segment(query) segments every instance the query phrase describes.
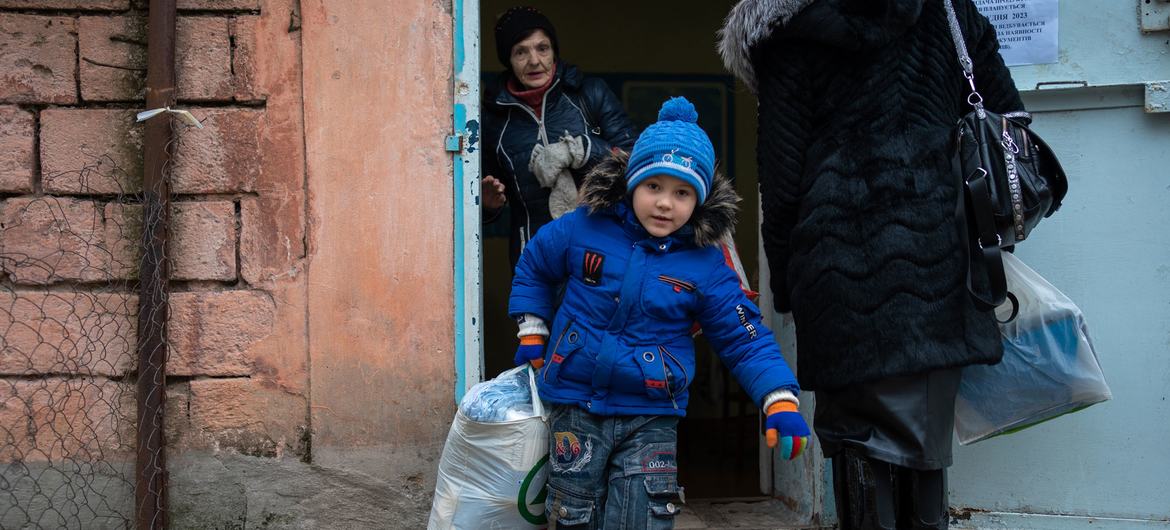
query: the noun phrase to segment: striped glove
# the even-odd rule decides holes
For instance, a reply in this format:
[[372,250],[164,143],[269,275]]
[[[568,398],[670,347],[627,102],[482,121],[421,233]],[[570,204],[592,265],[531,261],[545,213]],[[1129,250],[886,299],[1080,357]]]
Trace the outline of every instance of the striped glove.
[[789,401],[777,401],[768,406],[766,422],[766,439],[768,447],[775,448],[779,444],[780,456],[786,460],[792,460],[799,456],[808,445],[810,438],[810,432],[807,424],[797,410],[797,405]]
[[520,337],[520,344],[514,358],[514,363],[518,366],[529,361],[534,369],[540,369],[544,361],[543,359],[545,347],[546,337],[542,335],[528,335]]

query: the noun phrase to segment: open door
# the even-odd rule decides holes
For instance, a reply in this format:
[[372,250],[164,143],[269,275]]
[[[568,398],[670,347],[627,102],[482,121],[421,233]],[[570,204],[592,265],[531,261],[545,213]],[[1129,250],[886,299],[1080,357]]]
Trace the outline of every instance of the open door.
[[[543,1],[523,2],[541,10],[555,24],[562,59],[580,68],[587,75],[605,80],[624,103],[627,113],[640,129],[654,120],[660,103],[669,96],[684,95],[698,106],[700,123],[713,140],[722,170],[732,176],[743,200],[736,240],[752,285],[757,288],[758,187],[755,172],[755,99],[725,71],[715,50],[716,32],[734,1],[628,2],[617,0],[597,0],[589,3]],[[679,425],[680,483],[686,488],[688,500],[702,498],[734,499],[757,498],[773,493],[771,455],[762,442],[758,410],[701,338],[697,341],[699,370],[692,385],[687,417]],[[505,314],[511,278],[507,247],[507,215],[483,228],[483,304],[485,377],[492,377],[510,366],[516,346],[515,325]],[[519,2],[508,0],[482,0],[480,29],[482,80],[491,80],[504,69],[496,57],[493,30],[496,16]],[[662,8],[671,10],[670,24],[663,24]]]

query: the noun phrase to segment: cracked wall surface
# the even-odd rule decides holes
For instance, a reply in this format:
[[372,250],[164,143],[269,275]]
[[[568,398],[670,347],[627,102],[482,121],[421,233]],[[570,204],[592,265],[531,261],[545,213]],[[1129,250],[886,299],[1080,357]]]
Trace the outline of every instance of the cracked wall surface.
[[[451,168],[441,140],[450,128],[451,6],[426,0],[386,3],[337,3],[290,0],[179,0],[176,71],[178,101],[205,126],[178,130],[170,176],[172,203],[168,254],[171,264],[166,432],[173,528],[316,528],[335,523],[350,527],[417,527],[426,519],[438,456],[454,409]],[[0,419],[20,427],[0,430],[0,464],[19,462],[21,476],[0,493],[0,527],[35,519],[36,506],[65,501],[37,497],[44,488],[72,484],[59,462],[101,461],[105,466],[86,475],[91,487],[101,482],[108,506],[57,524],[103,525],[132,514],[138,266],[142,225],[142,127],[133,120],[142,107],[146,66],[146,0],[0,0],[0,331]],[[80,439],[45,436],[62,425],[86,427]]]

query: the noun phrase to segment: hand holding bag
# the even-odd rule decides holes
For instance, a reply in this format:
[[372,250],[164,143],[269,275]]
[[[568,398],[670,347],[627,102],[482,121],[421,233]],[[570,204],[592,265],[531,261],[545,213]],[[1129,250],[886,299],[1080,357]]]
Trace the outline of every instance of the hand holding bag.
[[[1008,287],[1018,299],[1019,317],[1000,326],[1004,347],[1003,361],[995,365],[973,365],[964,367],[955,404],[955,432],[961,445],[965,445],[999,435],[1014,432],[1109,399],[1111,395],[1098,362],[1081,310],[1067,297],[1011,253],[1004,255]],[[996,310],[1002,314],[1011,310],[1005,306]]]
[[977,306],[984,312],[1002,304],[1007,297],[1001,248],[1013,246],[1025,240],[1042,218],[1050,216],[1059,208],[1068,188],[1067,178],[1054,153],[1038,135],[1029,129],[1030,115],[1023,111],[1000,114],[987,110],[976,87],[973,68],[951,0],[944,0],[953,40],[964,77],[972,90],[967,100],[973,109],[958,122],[953,162],[954,170],[963,183],[963,198],[960,204],[965,215],[958,216],[968,226],[961,228],[973,260],[981,260],[987,273],[990,296],[984,297],[973,288],[969,269],[967,286]]

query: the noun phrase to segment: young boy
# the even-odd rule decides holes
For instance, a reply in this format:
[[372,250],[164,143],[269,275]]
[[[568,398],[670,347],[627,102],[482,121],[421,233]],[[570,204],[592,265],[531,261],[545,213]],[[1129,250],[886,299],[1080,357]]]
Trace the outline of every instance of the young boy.
[[[663,105],[657,122],[642,132],[630,155],[616,153],[592,171],[582,187],[583,206],[544,226],[526,247],[516,268],[508,312],[519,323],[521,343],[514,362],[534,364],[540,397],[551,406],[549,494],[545,505],[551,528],[671,528],[683,494],[676,480],[677,421],[684,415],[696,362],[690,329],[696,320],[730,371],[767,415],[768,446],[776,447],[778,432],[783,458],[795,458],[807,446],[809,429],[797,411],[799,387],[755,305],[744,296],[735,272],[725,264],[718,242],[732,228],[738,199],[728,179],[715,174],[713,145],[697,124],[695,107],[684,98],[672,98]],[[568,280],[560,308],[553,308],[557,289]]]

